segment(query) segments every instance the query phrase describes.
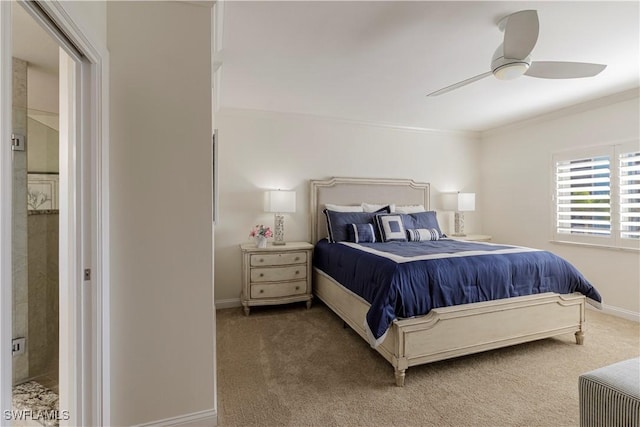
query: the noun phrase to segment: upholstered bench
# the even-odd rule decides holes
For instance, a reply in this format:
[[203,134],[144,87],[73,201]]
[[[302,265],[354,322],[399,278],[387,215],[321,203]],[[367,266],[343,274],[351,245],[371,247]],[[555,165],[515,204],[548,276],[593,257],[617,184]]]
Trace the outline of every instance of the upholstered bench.
[[640,358],[634,358],[591,371],[579,376],[580,427],[640,427]]

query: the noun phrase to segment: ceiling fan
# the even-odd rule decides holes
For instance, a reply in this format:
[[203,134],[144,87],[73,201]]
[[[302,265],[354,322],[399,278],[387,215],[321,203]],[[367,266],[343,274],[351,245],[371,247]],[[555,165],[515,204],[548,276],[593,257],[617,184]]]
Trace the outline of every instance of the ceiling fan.
[[537,78],[556,79],[562,79],[592,77],[598,74],[605,69],[607,65],[589,63],[544,61],[531,61],[530,55],[537,41],[539,32],[539,24],[537,10],[523,10],[504,17],[498,23],[499,30],[504,32],[504,42],[496,49],[491,62],[491,71],[478,75],[430,93],[426,96],[437,96],[492,75],[501,80],[511,80],[524,75]]

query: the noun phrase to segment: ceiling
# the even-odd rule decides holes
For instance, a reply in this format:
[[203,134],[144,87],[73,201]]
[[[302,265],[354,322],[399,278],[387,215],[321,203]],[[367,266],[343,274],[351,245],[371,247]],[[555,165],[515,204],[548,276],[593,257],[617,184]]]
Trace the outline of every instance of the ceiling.
[[26,11],[16,3],[12,3],[12,56],[28,62],[28,100],[29,116],[44,123],[50,127],[57,128],[57,117],[48,113],[58,113],[58,74],[59,50],[58,45]]
[[[230,1],[224,3],[220,107],[300,113],[419,128],[480,131],[488,130],[564,107],[640,87],[640,2],[560,2],[556,1],[466,2],[329,1],[325,2],[291,1]],[[537,9],[540,22],[540,36],[531,56],[533,60],[591,62],[609,65],[599,76],[584,79],[548,80],[523,76],[515,80],[501,82],[492,76],[437,97],[425,97],[428,93],[489,70],[492,54],[504,37],[495,24],[504,16],[525,9]]]

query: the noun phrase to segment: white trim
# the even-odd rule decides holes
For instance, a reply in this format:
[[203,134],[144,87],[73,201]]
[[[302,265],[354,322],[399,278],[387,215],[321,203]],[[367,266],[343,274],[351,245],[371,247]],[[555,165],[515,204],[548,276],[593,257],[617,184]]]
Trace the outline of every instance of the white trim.
[[164,419],[146,423],[136,425],[135,427],[178,427],[176,426],[185,427],[213,427],[217,425],[217,413],[215,409],[211,409]]
[[618,307],[604,304],[602,304],[602,309],[600,310],[587,306],[587,308],[605,313],[613,316],[622,318],[636,322],[640,323],[640,313],[632,311]]
[[524,128],[537,124],[588,111],[637,98],[640,96],[640,88],[635,88],[594,99],[583,102],[558,109],[532,117],[510,123],[480,132],[483,139],[491,136]]
[[599,244],[579,242],[566,241],[562,240],[550,240],[549,242],[553,244],[567,245],[578,246],[593,248],[601,249],[618,251],[639,252],[640,249],[636,248],[621,246],[616,246]]
[[84,384],[91,389],[91,396],[84,401],[85,413],[90,414],[90,425],[110,425],[110,334],[109,323],[110,304],[109,281],[109,152],[108,110],[109,54],[105,45],[97,45],[90,40],[78,24],[74,22],[64,8],[64,2],[56,1],[49,1],[39,3],[52,19],[65,33],[86,58],[82,68],[90,82],[85,105],[81,112],[86,113],[82,123],[90,123],[82,136],[91,141],[88,145],[91,171],[90,187],[86,188],[84,195],[91,197],[89,209],[93,214],[86,232],[91,234],[91,247],[83,265],[92,269],[92,281],[86,284],[93,290],[93,315],[91,319],[91,328],[92,342],[86,344],[83,349],[91,354],[91,366],[85,367],[84,372],[92,378]]
[[259,117],[288,116],[298,120],[317,120],[347,124],[359,126],[375,127],[386,129],[390,129],[427,134],[438,134],[457,135],[469,138],[474,138],[479,142],[481,139],[481,132],[473,131],[439,129],[409,126],[391,123],[378,122],[374,122],[329,116],[307,113],[287,112],[273,111],[254,109],[248,109],[225,107],[221,107],[220,111],[229,114],[244,114]]
[[242,305],[240,299],[241,298],[233,298],[229,299],[215,300],[215,308],[216,310],[221,309],[232,308],[241,307]]
[[0,103],[3,107],[0,111],[0,342],[5,344],[0,347],[0,392],[0,408],[1,412],[12,409],[12,356],[9,344],[12,338],[12,212],[12,154],[10,141],[12,129],[11,114],[11,108],[3,108],[12,104],[11,84],[12,80],[12,63],[11,2],[0,1]]
[[211,134],[214,139],[215,145],[212,149],[212,153],[211,190],[213,194],[213,203],[211,237],[211,258],[210,262],[211,282],[211,302],[213,311],[212,340],[212,350],[213,358],[212,362],[213,376],[213,412],[215,416],[213,425],[217,425],[217,411],[218,405],[217,396],[218,392],[216,376],[217,370],[217,328],[215,294],[215,232],[216,224],[219,220],[218,213],[218,168],[218,149],[219,143],[216,128],[215,114],[217,102],[216,98],[219,86],[215,86],[215,77],[217,69],[215,68],[214,57],[216,45],[221,43],[221,34],[218,30],[217,20],[222,18],[223,3],[219,2],[214,2],[210,11],[211,41],[211,47],[212,51],[211,56],[212,65],[211,72],[212,79],[211,118]]
[[84,424],[83,388],[82,317],[82,279],[79,274],[82,264],[83,233],[81,229],[82,215],[80,201],[82,196],[81,139],[79,133],[80,81],[81,77],[80,65],[60,47],[59,52],[59,77],[60,128],[59,132],[60,186],[59,269],[60,282],[59,315],[59,372],[60,408],[69,412],[72,424]]

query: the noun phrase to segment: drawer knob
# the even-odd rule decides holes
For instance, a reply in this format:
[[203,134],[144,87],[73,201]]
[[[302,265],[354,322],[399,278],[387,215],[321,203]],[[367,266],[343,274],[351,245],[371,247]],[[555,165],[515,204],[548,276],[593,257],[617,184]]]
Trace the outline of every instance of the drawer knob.
[[298,269],[297,271],[296,269],[295,274],[298,275],[299,273]]
[[261,258],[260,257],[259,262],[264,262],[264,260],[265,259]]
[[259,276],[259,277],[263,277],[264,275],[264,273],[260,273]]
[[297,286],[296,285],[295,290],[299,290],[300,288],[301,287]]
[[294,260],[297,261],[301,258],[297,256],[296,256]]
[[259,293],[264,293],[264,289],[260,289]]

